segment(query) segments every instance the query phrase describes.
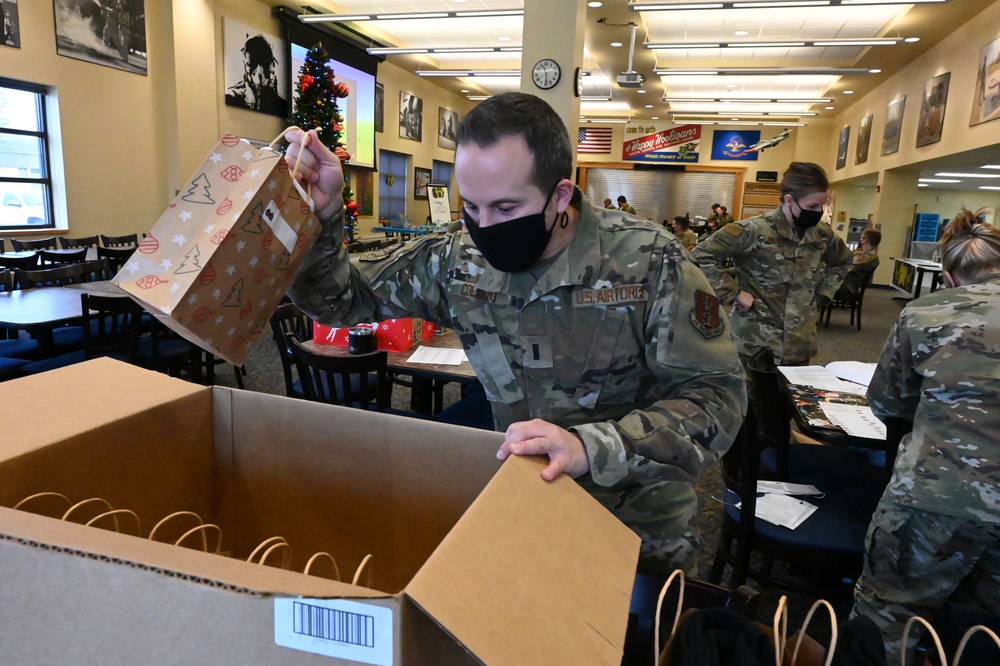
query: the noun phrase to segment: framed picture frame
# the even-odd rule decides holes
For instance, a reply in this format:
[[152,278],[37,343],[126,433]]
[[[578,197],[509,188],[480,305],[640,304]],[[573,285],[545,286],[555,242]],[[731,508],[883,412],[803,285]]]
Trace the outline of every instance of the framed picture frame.
[[21,48],[18,9],[18,4],[17,0],[0,0],[0,6],[2,25],[2,39],[0,39],[0,46],[6,46],[16,48]]
[[119,0],[112,8],[94,13],[92,0],[54,0],[54,10],[57,54],[64,56],[147,76],[147,54],[144,0]]
[[384,84],[376,82],[375,86],[374,99],[375,114],[374,121],[375,131],[379,133],[384,133]]
[[901,96],[888,103],[886,111],[886,117],[883,135],[881,151],[882,156],[893,154],[897,152],[899,148],[901,129],[905,103],[905,96]]
[[418,141],[422,141],[422,99],[408,92],[400,91],[400,98],[399,129],[399,137]]
[[836,169],[840,169],[845,167],[847,162],[847,157],[849,145],[850,131],[850,125],[846,125],[841,130],[839,134],[838,149],[836,161]]
[[981,50],[976,66],[976,80],[969,126],[973,126],[981,123],[1000,118],[1000,93],[995,92],[1000,90],[1000,37],[985,45]]
[[943,125],[950,80],[950,71],[932,78],[925,84],[921,101],[917,130],[916,147],[921,147],[939,142],[942,137]]
[[428,198],[428,185],[430,184],[432,176],[432,171],[429,169],[414,167],[414,198]]
[[856,152],[855,165],[864,164],[868,158],[872,124],[873,118],[873,114],[868,114],[862,118],[859,125],[859,129],[856,147]]
[[[234,20],[223,17],[225,93],[225,105],[283,117],[289,114],[289,105],[285,96],[288,86],[287,50],[279,38],[262,33]],[[267,82],[262,85],[258,81],[262,78]]]
[[455,150],[458,124],[458,114],[451,110],[443,107],[439,107],[438,122],[438,146],[446,149]]

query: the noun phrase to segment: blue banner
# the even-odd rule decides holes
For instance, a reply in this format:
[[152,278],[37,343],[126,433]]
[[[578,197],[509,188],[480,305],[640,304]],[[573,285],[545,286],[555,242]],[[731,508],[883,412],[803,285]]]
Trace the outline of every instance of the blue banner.
[[712,152],[711,159],[716,160],[731,160],[756,161],[759,157],[757,152],[746,152],[749,147],[759,142],[761,133],[759,130],[736,131],[732,130],[714,130],[713,135]]

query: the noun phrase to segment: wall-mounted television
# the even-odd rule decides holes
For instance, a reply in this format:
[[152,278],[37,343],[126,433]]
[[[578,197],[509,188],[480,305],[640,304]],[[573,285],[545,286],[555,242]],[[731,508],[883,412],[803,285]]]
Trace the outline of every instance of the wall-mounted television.
[[334,36],[314,29],[289,16],[285,16],[288,38],[291,88],[289,99],[298,100],[300,70],[309,49],[320,43],[330,57],[328,64],[333,70],[336,82],[346,82],[351,94],[346,98],[337,99],[337,105],[344,119],[341,139],[346,149],[352,156],[348,165],[367,168],[375,168],[375,87],[378,60],[364,52],[345,43]]

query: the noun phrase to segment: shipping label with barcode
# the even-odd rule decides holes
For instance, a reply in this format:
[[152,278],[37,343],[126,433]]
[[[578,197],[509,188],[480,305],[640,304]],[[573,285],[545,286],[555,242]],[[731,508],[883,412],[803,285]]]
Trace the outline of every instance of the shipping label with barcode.
[[275,643],[281,646],[328,656],[381,666],[391,666],[393,662],[393,614],[391,608],[345,600],[276,598],[274,607]]

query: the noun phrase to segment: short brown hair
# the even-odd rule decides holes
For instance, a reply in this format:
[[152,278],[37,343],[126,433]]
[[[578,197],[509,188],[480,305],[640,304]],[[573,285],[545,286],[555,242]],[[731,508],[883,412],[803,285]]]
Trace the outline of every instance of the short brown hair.
[[877,248],[881,242],[882,236],[881,232],[873,228],[865,228],[862,233],[861,236],[868,239],[869,244],[873,247]]
[[943,269],[963,283],[976,283],[1000,273],[1000,231],[989,225],[981,223],[977,214],[963,208],[948,225],[941,243]]
[[792,162],[784,172],[781,183],[781,195],[791,194],[794,199],[798,200],[810,194],[827,191],[830,187],[828,179],[823,169],[815,163],[801,162]]

